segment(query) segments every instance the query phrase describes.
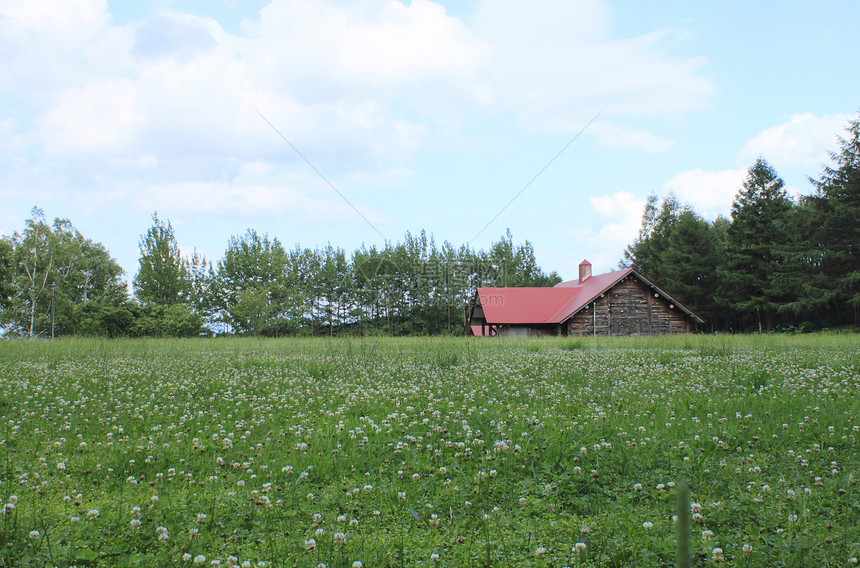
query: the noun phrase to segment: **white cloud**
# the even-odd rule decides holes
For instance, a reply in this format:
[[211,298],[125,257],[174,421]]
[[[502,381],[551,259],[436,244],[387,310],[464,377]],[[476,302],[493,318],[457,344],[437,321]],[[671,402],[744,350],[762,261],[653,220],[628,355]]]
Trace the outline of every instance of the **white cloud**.
[[663,185],[662,189],[666,192],[673,191],[681,203],[690,205],[699,214],[706,218],[713,219],[719,215],[728,216],[735,196],[740,189],[747,173],[744,169],[716,171],[707,171],[699,169],[678,173]]
[[636,150],[648,154],[656,154],[666,152],[674,145],[673,141],[659,137],[646,130],[635,130],[627,126],[610,121],[598,120],[589,127],[588,132],[594,135],[598,143],[604,147]]
[[[315,180],[297,176],[290,183],[258,185],[248,184],[196,182],[172,183],[150,187],[136,199],[136,208],[140,211],[159,211],[172,218],[200,214],[233,218],[240,217],[256,220],[287,218],[294,222],[313,223],[324,221],[351,224],[363,223],[362,219],[352,208],[333,193],[326,193],[327,188],[314,189]],[[361,213],[373,223],[383,222],[377,213],[360,207]]]
[[782,169],[798,168],[817,171],[822,165],[829,162],[828,152],[837,149],[837,136],[843,135],[848,122],[852,117],[846,114],[840,114],[817,116],[811,113],[793,114],[788,121],[763,131],[747,142],[740,155],[742,161],[751,165],[757,157],[761,156],[775,167],[778,173]]
[[135,108],[136,89],[130,82],[123,80],[91,82],[82,87],[66,90],[58,96],[59,102],[36,119],[36,137],[41,141],[43,149],[50,154],[77,154],[82,153],[123,151],[134,137],[136,128],[142,120]]
[[595,267],[595,272],[615,269],[621,259],[623,251],[637,236],[646,200],[642,197],[626,191],[620,191],[609,195],[589,198],[589,203],[595,214],[591,216],[593,221],[590,225],[574,231],[575,240],[583,243],[588,248],[596,253],[589,260]]
[[672,116],[707,105],[715,90],[711,79],[699,73],[707,61],[698,57],[676,57],[669,54],[665,46],[674,36],[669,31],[663,30],[635,37],[610,39],[612,15],[602,2],[590,0],[540,0],[524,3],[513,0],[483,0],[476,11],[475,27],[478,34],[493,46],[492,65],[486,72],[487,82],[494,88],[498,108],[515,112],[523,126],[534,131],[575,131],[598,111],[606,106],[608,116],[645,115]]

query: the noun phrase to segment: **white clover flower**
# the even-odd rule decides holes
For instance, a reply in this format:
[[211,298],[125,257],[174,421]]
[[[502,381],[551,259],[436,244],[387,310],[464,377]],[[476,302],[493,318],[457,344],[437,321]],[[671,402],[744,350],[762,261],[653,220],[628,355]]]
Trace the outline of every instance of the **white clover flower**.
[[341,532],[335,532],[333,536],[333,540],[334,544],[344,544],[346,541],[347,537],[345,533]]
[[338,523],[346,523],[347,519],[345,515],[341,515],[336,518]]
[[87,514],[88,518],[93,519],[95,519],[99,517],[99,511],[96,509],[90,509]]
[[649,521],[645,521],[642,525],[645,530],[650,530],[652,527],[653,529],[653,523],[652,523]]
[[316,543],[315,539],[311,538],[312,539],[305,540],[305,546],[306,550],[313,550],[315,549],[317,544]]
[[435,553],[432,553],[430,556],[430,560],[433,562],[438,562],[440,561],[440,557],[439,554]]
[[182,559],[185,562],[191,561],[192,559],[192,555],[186,552],[186,553],[183,554]]
[[576,542],[572,550],[575,554],[578,554],[587,550],[587,545],[583,542]]
[[352,565],[352,568],[362,568],[363,566],[362,562],[358,561],[354,561]]
[[545,547],[538,547],[535,552],[535,554],[539,556],[542,555],[546,554],[547,550]]
[[141,525],[141,521],[139,519],[135,518],[130,521],[130,525],[132,530],[137,530],[139,529]]
[[205,556],[201,554],[194,557],[193,562],[196,564],[203,564],[207,561],[206,560]]
[[32,540],[37,540],[40,536],[40,532],[37,530],[33,530],[29,532],[28,537]]

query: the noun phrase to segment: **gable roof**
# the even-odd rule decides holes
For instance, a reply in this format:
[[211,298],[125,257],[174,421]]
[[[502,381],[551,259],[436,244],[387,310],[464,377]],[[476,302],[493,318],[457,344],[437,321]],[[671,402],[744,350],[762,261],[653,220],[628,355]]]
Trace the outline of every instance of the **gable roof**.
[[575,280],[560,283],[553,287],[477,288],[476,304],[481,306],[485,321],[489,324],[560,324],[588,306],[593,301],[626,277],[633,275],[655,291],[673,303],[682,311],[698,322],[703,323],[703,319],[633,268],[587,277],[583,282]]

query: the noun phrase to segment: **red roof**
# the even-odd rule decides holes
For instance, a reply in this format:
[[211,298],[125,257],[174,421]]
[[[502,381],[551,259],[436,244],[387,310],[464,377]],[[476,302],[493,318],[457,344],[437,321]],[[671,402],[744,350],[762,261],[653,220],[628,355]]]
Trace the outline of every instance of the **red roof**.
[[683,311],[691,315],[698,321],[704,322],[699,316],[678,302],[659,287],[632,268],[587,277],[581,284],[578,280],[562,282],[551,288],[539,287],[477,288],[478,301],[483,311],[485,320],[489,325],[502,324],[560,324],[578,312],[625,277],[632,274],[675,303]]
[[486,321],[493,324],[558,324],[570,317],[633,270],[629,268],[624,270],[589,277],[582,284],[577,280],[563,282],[551,288],[543,287],[491,288],[478,288],[477,293]]

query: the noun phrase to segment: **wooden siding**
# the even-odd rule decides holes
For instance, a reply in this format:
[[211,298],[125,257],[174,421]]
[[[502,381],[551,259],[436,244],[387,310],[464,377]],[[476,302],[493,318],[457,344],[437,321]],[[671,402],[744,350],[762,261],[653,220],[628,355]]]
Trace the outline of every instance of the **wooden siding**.
[[587,335],[614,336],[653,335],[686,333],[690,331],[690,317],[676,307],[670,307],[671,302],[659,294],[655,298],[655,292],[635,277],[627,277],[572,317],[566,324],[567,335]]

